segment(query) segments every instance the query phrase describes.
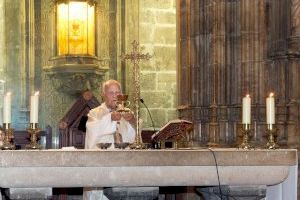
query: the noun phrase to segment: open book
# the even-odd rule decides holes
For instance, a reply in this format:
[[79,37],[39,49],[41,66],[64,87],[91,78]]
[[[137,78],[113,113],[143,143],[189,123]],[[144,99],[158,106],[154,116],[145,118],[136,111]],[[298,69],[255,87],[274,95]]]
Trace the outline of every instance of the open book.
[[176,138],[179,136],[185,137],[184,136],[184,135],[193,129],[193,123],[190,121],[178,119],[177,119],[169,121],[167,124],[166,124],[158,131],[152,135],[152,140],[156,142],[159,141],[171,140]]

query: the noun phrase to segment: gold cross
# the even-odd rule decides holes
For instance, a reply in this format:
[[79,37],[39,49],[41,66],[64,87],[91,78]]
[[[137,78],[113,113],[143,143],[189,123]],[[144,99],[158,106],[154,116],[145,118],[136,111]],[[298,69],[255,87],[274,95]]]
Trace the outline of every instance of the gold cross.
[[149,53],[143,54],[142,55],[138,48],[139,47],[139,43],[135,40],[131,43],[133,47],[132,53],[131,51],[129,54],[126,54],[123,56],[122,57],[123,60],[130,60],[134,65],[138,65],[139,61],[142,60],[148,60],[152,57]]
[[152,57],[149,53],[143,54],[139,51],[139,43],[135,40],[131,43],[134,49],[128,54],[126,54],[122,56],[122,60],[130,60],[133,64],[133,77],[135,90],[134,99],[135,110],[136,124],[136,136],[135,143],[130,147],[136,149],[142,149],[146,146],[142,144],[141,139],[140,131],[139,112],[140,91],[140,73],[139,62],[142,60],[148,60]]

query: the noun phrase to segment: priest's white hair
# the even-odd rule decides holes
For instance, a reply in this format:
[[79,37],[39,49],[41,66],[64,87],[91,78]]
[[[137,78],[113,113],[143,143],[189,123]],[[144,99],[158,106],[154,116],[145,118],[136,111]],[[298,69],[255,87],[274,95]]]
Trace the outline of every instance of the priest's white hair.
[[106,93],[105,92],[110,85],[117,85],[120,89],[121,91],[121,84],[117,81],[113,79],[111,79],[106,81],[105,81],[102,86],[102,93]]

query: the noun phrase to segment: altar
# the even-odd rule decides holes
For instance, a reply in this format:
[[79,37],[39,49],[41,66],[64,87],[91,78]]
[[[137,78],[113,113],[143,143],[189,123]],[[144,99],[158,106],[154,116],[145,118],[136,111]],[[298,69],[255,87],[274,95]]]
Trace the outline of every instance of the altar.
[[122,187],[131,186],[218,186],[217,167],[220,180],[220,185],[263,185],[267,186],[267,195],[268,199],[276,200],[283,199],[297,199],[297,171],[298,165],[297,150],[291,149],[267,150],[252,150],[222,149],[210,149],[146,150],[52,150],[36,150],[0,151],[0,187],[5,188],[69,187],[111,187],[120,186]]

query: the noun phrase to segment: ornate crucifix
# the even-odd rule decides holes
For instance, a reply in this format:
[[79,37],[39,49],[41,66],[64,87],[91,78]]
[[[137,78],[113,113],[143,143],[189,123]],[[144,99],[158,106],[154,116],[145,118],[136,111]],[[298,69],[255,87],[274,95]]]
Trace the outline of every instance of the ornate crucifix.
[[139,111],[140,91],[140,71],[139,62],[142,60],[149,60],[151,57],[149,53],[143,54],[139,51],[139,43],[135,40],[131,43],[134,49],[128,54],[126,54],[122,56],[122,60],[130,60],[133,64],[133,77],[135,90],[134,91],[134,103],[135,107],[136,127],[136,136],[135,143],[132,148],[139,149],[144,148],[144,146],[141,141],[141,133],[139,119],[140,118]]

